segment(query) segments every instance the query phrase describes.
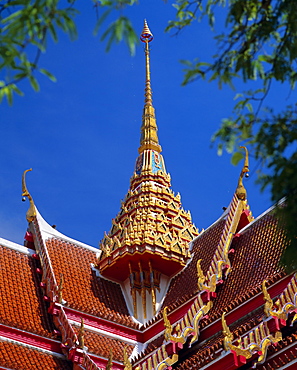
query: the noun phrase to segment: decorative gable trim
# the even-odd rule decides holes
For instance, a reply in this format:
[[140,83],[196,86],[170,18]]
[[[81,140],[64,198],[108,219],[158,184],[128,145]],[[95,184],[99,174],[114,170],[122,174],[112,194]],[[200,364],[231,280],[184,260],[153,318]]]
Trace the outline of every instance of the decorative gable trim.
[[2,238],[0,238],[0,247],[2,244],[2,246],[7,248],[12,249],[19,252],[27,255],[30,256],[35,253],[35,251],[31,249],[25,247],[16,243],[12,242]]

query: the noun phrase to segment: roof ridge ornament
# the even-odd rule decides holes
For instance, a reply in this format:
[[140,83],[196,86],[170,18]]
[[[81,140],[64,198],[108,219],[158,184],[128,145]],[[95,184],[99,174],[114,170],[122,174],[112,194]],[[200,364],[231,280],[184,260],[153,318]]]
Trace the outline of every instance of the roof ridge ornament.
[[140,39],[145,45],[146,75],[145,86],[145,101],[143,115],[142,120],[141,133],[140,146],[138,150],[140,154],[146,150],[150,149],[160,153],[162,150],[158,140],[155,113],[152,103],[152,94],[150,72],[150,53],[149,44],[153,39],[153,35],[149,28],[146,20],[144,20],[144,25],[143,30],[140,36]]
[[242,200],[246,200],[247,193],[242,180],[244,176],[247,177],[249,177],[249,173],[248,175],[249,169],[249,164],[248,151],[246,147],[245,146],[241,146],[239,147],[245,150],[245,156],[244,165],[240,174],[236,191],[236,196],[237,194],[238,199]]
[[30,206],[26,214],[26,218],[28,222],[34,221],[33,220],[35,216],[36,218],[36,210],[34,202],[32,197],[27,188],[26,183],[26,173],[33,170],[32,169],[32,168],[29,169],[24,171],[22,177],[22,200],[24,201],[26,200],[25,197],[29,198]]

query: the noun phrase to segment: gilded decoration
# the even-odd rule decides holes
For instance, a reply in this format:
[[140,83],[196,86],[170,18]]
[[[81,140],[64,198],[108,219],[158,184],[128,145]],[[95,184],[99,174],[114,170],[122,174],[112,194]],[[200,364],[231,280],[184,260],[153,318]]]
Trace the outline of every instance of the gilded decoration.
[[30,203],[30,206],[27,212],[26,217],[28,222],[31,222],[36,216],[36,210],[33,199],[28,190],[26,184],[26,173],[32,171],[32,167],[31,169],[25,170],[22,176],[22,196],[24,201],[26,196],[27,197]]
[[[185,266],[190,257],[189,243],[198,235],[198,231],[192,222],[190,213],[182,208],[180,194],[174,194],[171,188],[171,178],[167,173],[158,138],[155,114],[152,104],[152,94],[150,78],[150,56],[149,43],[153,38],[146,22],[140,39],[145,43],[146,76],[145,89],[145,102],[142,119],[139,155],[136,161],[135,170],[130,182],[129,190],[121,203],[121,207],[117,216],[113,219],[110,231],[106,233],[100,244],[102,252],[98,261],[98,267],[103,276],[105,271],[114,267],[120,259],[124,259],[123,268],[127,268],[127,277],[129,277],[135,319],[142,316],[145,320],[150,313],[147,307],[152,307],[154,316],[156,312],[156,292],[160,290],[160,280],[161,272],[170,276]],[[163,314],[167,327],[167,334],[171,341],[175,342],[184,343],[189,335],[198,335],[198,325],[199,321],[211,307],[212,303],[204,305],[200,297],[200,301],[196,300],[190,310],[175,328],[174,336],[169,331],[170,323],[166,315],[166,309]],[[175,353],[169,357],[166,351],[166,346],[162,346],[141,368],[146,370],[159,369],[164,369],[177,361],[179,357]],[[132,366],[124,350],[124,362],[125,370],[131,370]],[[137,300],[140,294],[142,305],[137,307]]]
[[279,329],[279,321],[282,325],[286,325],[288,318],[289,314],[295,312],[295,314],[291,322],[292,326],[297,320],[297,275],[295,273],[285,290],[281,294],[280,296],[274,303],[267,290],[266,284],[267,284],[266,280],[263,281],[262,286],[263,297],[265,302],[264,309],[265,315],[268,317],[273,317],[276,321],[277,329]]
[[149,43],[153,40],[153,36],[145,20],[143,29],[140,39],[145,45],[145,65],[146,69],[144,110],[142,120],[139,155],[136,161],[135,170],[130,183],[130,187],[126,196],[122,202],[120,212],[112,221],[112,227],[109,233],[105,235],[100,245],[102,251],[99,262],[99,268],[103,271],[107,264],[100,264],[103,259],[110,258],[108,264],[112,264],[115,254],[119,259],[117,251],[121,249],[121,255],[126,253],[131,254],[138,250],[143,254],[143,247],[168,259],[174,258],[183,267],[190,257],[189,250],[189,242],[199,234],[192,222],[190,213],[183,210],[179,194],[175,195],[170,187],[170,175],[166,173],[165,165],[158,139],[156,119],[152,101]]
[[84,339],[85,333],[84,320],[85,319],[81,318],[81,323],[78,335],[79,348],[82,349],[84,349]]
[[100,260],[110,256],[117,249],[135,245],[141,245],[145,244],[153,247],[157,245],[161,247],[168,252],[172,251],[181,256],[184,264],[189,257],[189,242],[198,235],[198,230],[193,224],[189,212],[184,211],[181,207],[180,197],[177,198],[170,188],[170,183],[165,185],[163,172],[158,174],[149,176],[148,180],[138,184],[138,181],[133,180],[127,195],[122,203],[120,212],[112,222],[112,227],[109,233],[105,235],[100,244],[102,252]]
[[225,317],[225,313],[223,313],[222,318],[222,324],[224,339],[224,349],[227,351],[231,351],[234,355],[234,359],[237,366],[238,366],[238,362],[237,357],[242,357],[246,359],[249,359],[258,354],[258,358],[255,363],[256,365],[265,361],[267,354],[268,347],[272,344],[276,344],[278,342],[282,340],[282,335],[280,331],[277,331],[274,336],[270,332],[268,328],[267,322],[263,322],[255,328],[242,338],[238,337],[237,341],[237,345],[233,345],[234,337],[227,325]]
[[108,359],[108,362],[106,366],[106,369],[104,370],[112,370],[113,358],[113,352],[111,348],[110,351]]
[[124,370],[132,370],[132,365],[129,359],[129,357],[127,353],[126,347],[124,347],[124,354],[123,352],[124,356],[123,362],[124,366]]
[[236,191],[236,196],[237,194],[238,199],[243,200],[247,199],[246,198],[247,193],[242,181],[244,176],[246,177],[250,176],[248,175],[249,169],[249,165],[248,152],[247,148],[242,146],[242,147],[239,148],[243,148],[245,151],[245,156],[244,165],[241,172],[239,179],[238,184]]
[[190,347],[199,337],[199,325],[200,321],[209,311],[213,307],[213,302],[209,300],[207,303],[203,303],[201,296],[201,294],[199,294],[184,317],[173,327],[169,321],[167,312],[168,308],[166,306],[163,310],[163,317],[165,329],[164,333],[165,341],[169,341],[184,344],[187,340],[187,338],[191,335]]
[[201,260],[200,258],[197,262],[197,266],[198,284],[198,289],[201,291],[206,290],[210,292],[215,292],[217,280],[216,275],[212,275],[210,279],[209,285],[205,285],[206,278],[202,270],[201,265]]
[[59,285],[57,289],[58,303],[61,304],[63,303],[63,291],[64,281],[64,277],[62,273],[60,275],[60,280]]
[[178,361],[178,356],[177,354],[173,354],[172,357],[168,357],[158,365],[156,369],[159,370],[163,370],[168,368],[172,365]]

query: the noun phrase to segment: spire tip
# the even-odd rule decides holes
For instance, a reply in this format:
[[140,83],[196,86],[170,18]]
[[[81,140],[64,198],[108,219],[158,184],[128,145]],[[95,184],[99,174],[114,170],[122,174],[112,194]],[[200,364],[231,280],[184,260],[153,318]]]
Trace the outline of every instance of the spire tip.
[[150,30],[147,23],[146,18],[144,21],[144,26],[142,32],[140,36],[140,40],[143,42],[151,42],[153,39],[153,35]]

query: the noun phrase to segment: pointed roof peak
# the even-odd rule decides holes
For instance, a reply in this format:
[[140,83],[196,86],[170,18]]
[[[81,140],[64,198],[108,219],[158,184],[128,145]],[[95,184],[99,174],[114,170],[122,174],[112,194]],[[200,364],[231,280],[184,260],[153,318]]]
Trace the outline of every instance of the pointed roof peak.
[[153,39],[153,35],[150,30],[147,23],[146,18],[144,21],[144,26],[141,34],[140,39],[142,42],[151,42]]
[[246,177],[250,176],[248,175],[249,169],[249,164],[248,151],[246,147],[243,146],[239,147],[245,150],[245,156],[244,165],[240,174],[237,187],[236,192],[237,197],[241,200],[246,200],[246,197],[247,193],[242,181],[244,176]]
[[145,19],[143,31],[140,36],[140,40],[145,43],[145,54],[146,68],[145,91],[145,100],[143,116],[142,120],[141,133],[140,145],[139,149],[139,153],[141,153],[148,149],[150,149],[160,153],[162,150],[158,140],[155,113],[152,102],[152,91],[151,87],[150,66],[150,53],[149,44],[153,39],[153,35],[150,30],[147,24],[147,22]]
[[34,202],[32,197],[27,188],[26,181],[26,173],[32,171],[32,168],[29,169],[24,171],[23,175],[22,176],[22,192],[23,202],[26,198],[24,197],[27,197],[30,203],[30,206],[27,212],[26,217],[28,222],[31,222],[34,218],[36,215],[36,211]]

